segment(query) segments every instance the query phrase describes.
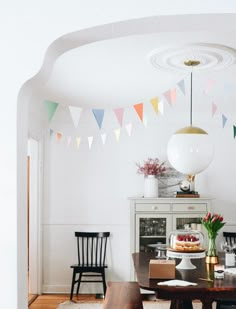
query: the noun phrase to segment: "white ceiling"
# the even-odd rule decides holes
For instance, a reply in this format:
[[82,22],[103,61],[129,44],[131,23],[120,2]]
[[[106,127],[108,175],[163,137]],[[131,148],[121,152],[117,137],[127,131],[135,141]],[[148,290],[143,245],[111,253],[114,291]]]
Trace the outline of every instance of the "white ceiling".
[[[134,33],[142,32],[145,34],[132,34],[127,36],[115,38],[116,34],[109,39],[98,41],[76,47],[77,35],[73,35],[74,42],[69,42],[73,48],[67,50],[56,58],[49,78],[45,86],[41,89],[43,97],[63,104],[93,107],[124,106],[137,102],[145,98],[154,96],[167,90],[182,78],[188,76],[188,72],[166,72],[153,67],[150,62],[149,56],[154,50],[168,46],[183,46],[187,44],[202,43],[221,44],[236,50],[236,19],[233,13],[232,15],[213,15],[166,17],[151,19],[149,26],[146,18],[142,30],[142,19],[136,26]],[[234,63],[228,71],[232,77],[236,75],[236,67]],[[149,30],[155,21],[156,29]],[[126,26],[129,34],[128,28],[133,26],[132,22]],[[215,71],[210,71],[206,74],[213,75]],[[95,38],[97,28],[93,28]]]

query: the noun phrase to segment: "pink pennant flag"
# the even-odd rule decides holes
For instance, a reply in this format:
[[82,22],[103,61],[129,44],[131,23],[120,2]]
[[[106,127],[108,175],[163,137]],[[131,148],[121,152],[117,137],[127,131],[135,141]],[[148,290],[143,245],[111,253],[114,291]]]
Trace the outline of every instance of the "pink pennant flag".
[[128,134],[128,136],[131,136],[132,124],[130,123],[126,125],[126,130]]
[[171,105],[172,99],[171,94],[171,90],[169,90],[164,93],[163,94],[165,97],[168,103]]
[[122,127],[123,119],[124,112],[124,108],[117,108],[113,110],[121,127]]
[[205,89],[205,93],[208,94],[211,90],[215,83],[215,81],[211,79],[207,81]]
[[71,136],[68,136],[67,139],[67,146],[68,148],[71,143]]
[[171,97],[171,101],[172,105],[174,103],[176,103],[176,88],[172,89],[174,90],[171,90],[170,97]]
[[217,109],[217,105],[213,102],[212,103],[212,118],[215,114]]

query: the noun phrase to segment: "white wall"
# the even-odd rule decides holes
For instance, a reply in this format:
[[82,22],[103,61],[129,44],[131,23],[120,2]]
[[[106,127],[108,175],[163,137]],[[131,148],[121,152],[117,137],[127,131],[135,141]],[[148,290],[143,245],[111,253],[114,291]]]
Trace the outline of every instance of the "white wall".
[[[19,90],[23,83],[36,73],[41,66],[46,49],[54,40],[64,34],[90,26],[130,18],[161,14],[223,12],[235,12],[235,1],[222,2],[208,1],[203,5],[199,6],[195,1],[184,1],[178,2],[178,7],[173,7],[172,1],[151,1],[147,7],[146,1],[140,1],[137,5],[137,1],[119,1],[119,4],[108,1],[75,1],[68,6],[68,1],[41,1],[36,4],[31,1],[25,0],[19,2],[11,0],[1,4],[1,22],[2,26],[0,30],[2,40],[1,63],[1,105],[3,109],[1,116],[1,129],[0,134],[1,146],[1,171],[0,175],[2,191],[0,196],[1,204],[4,210],[0,220],[1,231],[0,235],[1,245],[0,261],[2,266],[1,273],[1,295],[0,303],[2,308],[23,309],[27,307],[27,285],[25,227],[26,223],[25,212],[25,189],[19,194],[17,205],[16,184],[16,141],[17,131],[23,128],[26,118],[26,114],[18,115],[18,128],[16,131],[16,103]],[[22,161],[26,151],[22,152],[22,147],[26,148],[26,135],[20,135],[18,150],[22,155],[17,157],[22,168],[19,172],[19,184],[25,185],[25,176]],[[22,252],[18,259],[18,268],[17,265],[17,233],[18,235],[18,247]],[[17,209],[19,214],[18,221],[18,233],[16,229]]]

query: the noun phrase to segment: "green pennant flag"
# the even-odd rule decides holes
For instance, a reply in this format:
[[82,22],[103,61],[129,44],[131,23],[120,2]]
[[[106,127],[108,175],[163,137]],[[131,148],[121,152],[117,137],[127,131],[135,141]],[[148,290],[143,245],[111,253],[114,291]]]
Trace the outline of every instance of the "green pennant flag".
[[236,136],[236,126],[234,124],[233,128],[234,134],[234,140]]
[[53,116],[54,115],[57,108],[58,107],[58,103],[52,101],[46,100],[44,101],[44,105],[45,105],[48,118],[49,123],[50,122]]

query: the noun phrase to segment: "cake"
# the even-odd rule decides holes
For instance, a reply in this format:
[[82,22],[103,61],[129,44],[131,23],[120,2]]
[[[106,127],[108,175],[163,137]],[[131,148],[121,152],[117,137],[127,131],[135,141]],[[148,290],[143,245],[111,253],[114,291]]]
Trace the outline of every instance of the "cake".
[[200,244],[200,240],[195,235],[189,234],[179,234],[181,235],[176,235],[176,239],[173,245],[173,249],[174,249],[178,251],[200,251],[201,249]]

